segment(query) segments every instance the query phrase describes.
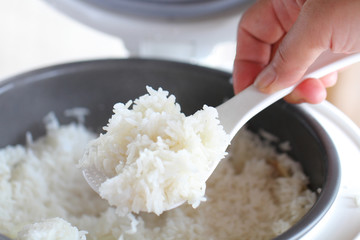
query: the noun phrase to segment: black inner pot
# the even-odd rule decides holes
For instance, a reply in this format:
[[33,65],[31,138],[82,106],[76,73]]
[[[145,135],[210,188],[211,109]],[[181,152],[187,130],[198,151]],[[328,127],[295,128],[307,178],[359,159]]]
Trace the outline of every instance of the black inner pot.
[[[183,63],[155,60],[127,59],[118,60],[101,60],[66,64],[46,68],[19,75],[4,81],[0,85],[0,147],[21,143],[25,142],[25,132],[30,131],[35,139],[45,133],[43,121],[44,116],[53,111],[62,124],[68,123],[75,120],[64,116],[64,110],[76,107],[86,107],[91,111],[86,121],[86,126],[94,131],[100,132],[112,113],[113,104],[117,102],[126,102],[130,99],[134,99],[146,93],[145,85],[155,88],[161,87],[175,95],[185,114],[192,114],[206,104],[210,106],[217,106],[227,99],[233,96],[233,90],[229,79],[232,74],[216,70]],[[340,180],[340,171],[339,160],[332,142],[317,121],[299,107],[279,101],[268,108],[249,121],[248,128],[255,132],[262,129],[276,136],[282,141],[287,140],[291,142],[292,149],[289,154],[295,159],[300,162],[310,181],[309,187],[313,190],[322,189],[313,208],[294,226],[275,239],[297,239],[311,229],[323,216],[328,210],[336,197]]]

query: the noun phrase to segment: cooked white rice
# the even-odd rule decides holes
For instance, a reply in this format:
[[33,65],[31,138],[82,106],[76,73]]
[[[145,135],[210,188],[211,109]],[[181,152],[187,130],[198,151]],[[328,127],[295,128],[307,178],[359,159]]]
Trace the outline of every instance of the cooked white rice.
[[87,143],[95,136],[82,126],[74,124],[59,127],[53,119],[49,124],[47,135],[25,147],[20,146],[8,147],[0,150],[0,232],[14,238],[24,226],[50,218],[61,217],[79,229],[87,231],[87,239],[115,240],[120,238],[127,239],[269,239],[283,232],[300,219],[315,202],[315,194],[306,188],[307,180],[299,165],[285,154],[277,154],[269,144],[260,141],[258,137],[243,129],[232,144],[229,157],[222,161],[207,183],[206,197],[207,201],[194,210],[190,205],[185,205],[157,216],[153,214],[130,215],[125,217],[119,217],[112,208],[93,191],[84,180],[80,171],[75,167]]
[[175,102],[176,97],[161,89],[157,90],[147,87],[148,93],[135,100],[125,104],[119,103],[114,106],[114,113],[105,129],[106,133],[101,135],[90,143],[86,153],[79,164],[83,167],[94,167],[105,174],[108,178],[99,188],[99,194],[113,206],[116,206],[118,214],[124,216],[130,213],[139,213],[140,211],[153,212],[158,215],[179,203],[186,201],[195,208],[205,199],[206,181],[213,169],[226,154],[226,149],[230,141],[229,137],[225,132],[219,122],[216,108],[205,106],[190,117],[181,113],[180,105]]
[[85,236],[86,232],[80,231],[75,227],[71,226],[68,222],[60,218],[51,218],[53,219],[48,219],[40,222],[31,224],[24,227],[22,231],[18,233],[17,240],[86,240]]

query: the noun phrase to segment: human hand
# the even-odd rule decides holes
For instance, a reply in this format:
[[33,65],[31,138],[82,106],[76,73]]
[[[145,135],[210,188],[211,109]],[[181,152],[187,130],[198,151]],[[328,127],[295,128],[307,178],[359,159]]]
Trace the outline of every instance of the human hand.
[[[262,91],[266,93],[271,93],[298,83],[308,68],[320,54],[327,50],[337,53],[351,53],[360,51],[360,1],[355,0],[259,0],[244,15],[239,23],[237,46],[233,75],[235,93],[238,93],[253,83]],[[285,98],[288,102],[295,103],[305,102],[318,103],[326,99],[326,88],[336,84],[337,74],[334,73],[320,79],[306,79],[297,86],[292,93]]]

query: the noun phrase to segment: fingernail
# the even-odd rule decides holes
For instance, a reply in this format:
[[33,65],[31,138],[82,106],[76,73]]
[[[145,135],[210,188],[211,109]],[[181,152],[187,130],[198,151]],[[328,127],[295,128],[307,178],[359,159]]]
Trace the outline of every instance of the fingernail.
[[257,76],[254,83],[255,87],[256,87],[261,90],[265,89],[271,85],[275,80],[276,78],[276,74],[274,69],[271,65],[267,67]]

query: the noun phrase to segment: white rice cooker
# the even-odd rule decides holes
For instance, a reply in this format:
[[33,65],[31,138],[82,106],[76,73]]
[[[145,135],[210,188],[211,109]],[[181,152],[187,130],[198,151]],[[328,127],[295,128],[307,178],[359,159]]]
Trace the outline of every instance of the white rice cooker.
[[[170,60],[178,60],[217,68],[221,68],[231,71],[235,48],[236,31],[238,22],[242,13],[251,1],[246,0],[113,0],[45,0],[53,7],[73,18],[96,29],[115,36],[123,41],[131,56],[147,58],[162,58]],[[325,239],[329,240],[348,239],[360,239],[360,173],[360,129],[341,112],[329,103],[325,102],[318,105],[304,104],[300,106],[312,114],[323,126],[333,140],[341,161],[341,182],[339,192],[333,204],[327,213],[312,230],[305,234],[302,239]]]

